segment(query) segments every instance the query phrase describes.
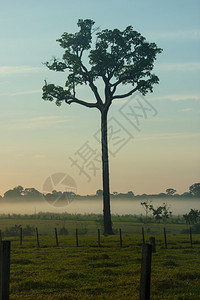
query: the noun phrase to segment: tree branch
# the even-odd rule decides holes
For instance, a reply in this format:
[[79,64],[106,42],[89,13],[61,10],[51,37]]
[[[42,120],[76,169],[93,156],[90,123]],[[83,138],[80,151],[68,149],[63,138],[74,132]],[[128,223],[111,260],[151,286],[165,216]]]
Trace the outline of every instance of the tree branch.
[[117,87],[117,86],[123,82],[124,81],[130,80],[133,79],[130,75],[128,76],[124,76],[122,77],[114,83],[112,84],[111,85],[111,86],[113,89],[111,92],[113,96],[116,91]]
[[70,105],[71,103],[75,103],[91,108],[98,108],[98,107],[97,103],[90,103],[79,99],[75,97],[72,98],[74,99],[69,100],[65,100],[66,103]]
[[125,94],[113,96],[112,99],[112,100],[117,99],[125,98],[132,95],[134,92],[138,90],[140,86],[138,84],[136,87],[129,92]]
[[81,61],[81,66],[84,71],[84,73],[82,70],[82,75],[85,76],[86,79],[89,83],[89,85],[95,96],[97,101],[101,106],[103,103],[100,96],[98,92],[98,90],[90,76],[89,72],[85,66],[84,66],[82,62]]
[[132,78],[131,76],[125,76],[123,77],[122,77],[117,81],[115,83],[111,84],[111,88],[112,87],[116,88],[121,82],[129,79],[133,79]]
[[73,90],[73,94],[71,94],[69,90],[65,90],[61,87],[60,86],[56,86],[53,84],[47,84],[46,80],[45,79],[45,84],[43,87],[43,99],[51,101],[56,100],[56,104],[59,106],[61,105],[62,101],[64,101],[68,104],[75,103],[91,108],[96,107],[96,108],[100,108],[99,104],[96,102],[97,103],[92,103],[81,100],[75,97],[75,90]]

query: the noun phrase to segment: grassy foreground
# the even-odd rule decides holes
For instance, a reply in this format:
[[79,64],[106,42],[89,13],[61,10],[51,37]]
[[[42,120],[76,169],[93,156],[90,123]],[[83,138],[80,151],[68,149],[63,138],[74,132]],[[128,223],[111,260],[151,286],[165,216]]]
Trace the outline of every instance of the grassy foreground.
[[[120,248],[118,235],[112,236],[101,236],[101,248],[97,247],[97,236],[79,236],[79,247],[76,247],[75,235],[59,237],[59,248],[55,244],[55,237],[45,236],[40,237],[40,248],[37,248],[35,237],[24,237],[22,248],[20,247],[18,238],[9,238],[11,241],[11,268],[10,299],[84,299],[139,299],[141,258],[142,240],[141,235],[123,235],[123,247]],[[187,235],[168,235],[168,249],[164,249],[163,235],[155,235],[156,239],[156,253],[153,253],[152,262],[151,299],[200,299],[200,235],[193,235],[194,248],[190,248],[189,239]],[[148,242],[149,236],[145,236]]]

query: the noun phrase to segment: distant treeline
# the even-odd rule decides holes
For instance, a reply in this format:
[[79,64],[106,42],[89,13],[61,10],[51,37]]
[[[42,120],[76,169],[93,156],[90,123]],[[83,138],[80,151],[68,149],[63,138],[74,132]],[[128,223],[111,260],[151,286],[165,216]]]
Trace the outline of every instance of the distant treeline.
[[[63,201],[61,200],[70,202],[75,199],[102,199],[103,191],[100,189],[96,191],[96,194],[90,195],[84,195],[84,196],[76,194],[68,188],[68,191],[63,192],[54,190],[52,192],[44,194],[40,192],[34,188],[24,188],[20,185],[5,192],[3,197],[0,195],[0,200],[6,200],[6,201],[10,200],[21,201],[31,199],[29,200],[43,201],[44,199],[50,203],[56,200]],[[175,189],[171,188],[166,189],[165,193],[153,194],[147,194],[135,195],[131,190],[126,193],[121,193],[115,192],[111,193],[111,199],[120,199],[124,198],[133,199],[144,199],[149,198],[147,199],[164,198],[200,198],[200,183],[195,183],[189,187],[189,191],[182,194],[177,194]]]

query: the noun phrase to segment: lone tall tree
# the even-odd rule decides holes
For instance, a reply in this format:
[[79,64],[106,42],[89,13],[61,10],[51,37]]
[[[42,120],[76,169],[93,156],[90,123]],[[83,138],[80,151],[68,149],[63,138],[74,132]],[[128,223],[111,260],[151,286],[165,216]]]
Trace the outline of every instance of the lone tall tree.
[[[148,92],[153,92],[152,84],[156,84],[160,81],[157,76],[151,73],[156,55],[162,51],[155,43],[150,43],[139,33],[133,30],[132,26],[128,26],[123,32],[117,29],[111,30],[98,30],[94,28],[94,21],[88,19],[84,20],[80,19],[77,24],[80,30],[74,34],[64,33],[58,41],[64,50],[62,60],[54,58],[52,62],[47,62],[46,65],[50,70],[63,72],[67,71],[67,77],[65,87],[59,86],[45,82],[43,89],[43,99],[51,101],[56,100],[56,104],[60,106],[63,101],[67,104],[76,103],[91,108],[97,108],[101,114],[101,132],[102,154],[103,184],[103,198],[104,230],[104,234],[112,234],[112,226],[110,208],[109,169],[108,154],[107,131],[107,117],[109,108],[113,101],[127,97],[138,91],[144,95]],[[93,93],[95,101],[91,102],[86,101],[77,96],[77,86],[87,84]],[[100,78],[104,86],[104,97],[101,96],[97,82]],[[119,86],[128,85],[125,92],[120,92]],[[92,37],[96,34],[96,40],[92,44]]]

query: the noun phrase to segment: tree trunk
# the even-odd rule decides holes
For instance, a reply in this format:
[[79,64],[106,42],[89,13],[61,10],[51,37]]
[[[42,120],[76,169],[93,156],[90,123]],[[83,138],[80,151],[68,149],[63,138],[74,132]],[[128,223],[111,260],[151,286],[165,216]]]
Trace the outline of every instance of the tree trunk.
[[101,133],[102,153],[102,159],[103,179],[103,206],[104,226],[104,234],[113,234],[110,207],[110,198],[109,177],[109,168],[108,153],[107,132],[107,117],[108,109],[106,109],[101,112]]

